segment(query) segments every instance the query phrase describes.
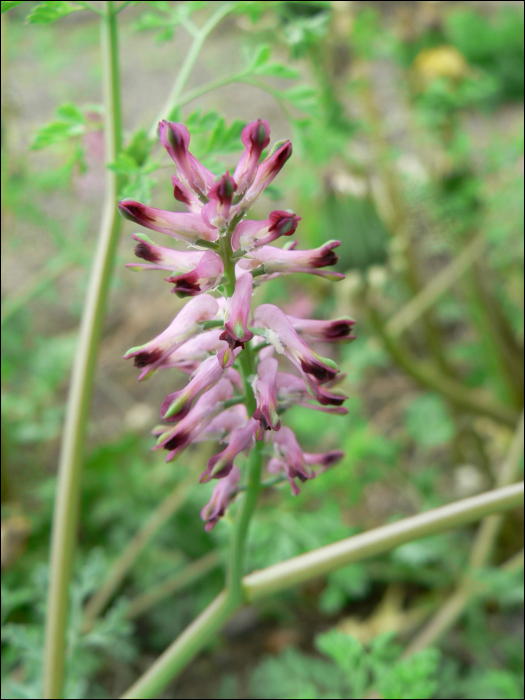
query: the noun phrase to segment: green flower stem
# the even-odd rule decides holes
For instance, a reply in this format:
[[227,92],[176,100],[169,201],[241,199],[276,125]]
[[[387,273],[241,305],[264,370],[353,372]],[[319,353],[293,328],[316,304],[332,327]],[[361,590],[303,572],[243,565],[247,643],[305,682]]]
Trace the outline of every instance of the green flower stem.
[[464,386],[454,379],[435,368],[431,363],[418,360],[403,346],[386,333],[385,325],[373,303],[368,299],[364,299],[367,309],[370,322],[382,340],[386,348],[398,365],[420,385],[439,393],[460,409],[479,415],[487,416],[498,422],[513,428],[518,418],[518,412],[513,408],[496,402],[482,389],[470,389]]
[[520,506],[523,500],[524,484],[521,482],[427,511],[354,536],[253,573],[244,578],[243,585],[247,601],[251,603],[263,597],[302,583],[314,577],[324,575],[350,564],[391,550],[405,543],[436,534],[477,520],[490,514]]
[[236,609],[226,591],[223,591],[190,625],[177,639],[137,681],[121,698],[125,699],[138,698],[152,698],[161,693],[168,684],[196,655],[202,648],[221,628],[232,615]]
[[[44,656],[44,698],[61,698],[65,664],[65,642],[69,597],[69,584],[71,577],[78,521],[81,478],[85,433],[89,415],[98,347],[113,266],[121,219],[116,210],[117,176],[109,168],[106,172],[106,188],[102,222],[79,333],[78,347],[73,368],[60,456],[51,548],[50,581]],[[105,112],[105,135],[106,163],[113,163],[121,147],[121,121],[117,45],[117,28],[113,2],[105,2],[105,16],[101,19],[101,39]]]
[[157,133],[158,123],[163,119],[167,118],[174,108],[178,106],[181,93],[187,82],[206,38],[225,16],[235,9],[235,3],[227,2],[218,7],[196,34],[194,40],[179,72],[167,101],[150,128],[149,133],[149,138],[154,139]]
[[[523,499],[523,483],[495,490],[413,516],[346,539],[248,575],[242,581],[245,599],[249,604],[269,595],[338,569],[348,564],[389,551],[403,544],[475,521],[489,514],[506,510],[520,505]],[[121,698],[151,698],[160,693],[240,606],[225,590],[159,658],[151,668]]]

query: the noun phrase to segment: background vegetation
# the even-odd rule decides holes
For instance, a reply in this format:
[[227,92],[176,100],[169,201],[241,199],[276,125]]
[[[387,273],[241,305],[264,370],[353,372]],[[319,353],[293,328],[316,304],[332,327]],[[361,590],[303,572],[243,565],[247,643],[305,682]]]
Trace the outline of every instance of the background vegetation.
[[[307,450],[345,449],[345,460],[293,497],[280,486],[264,494],[250,534],[249,567],[254,570],[356,533],[518,479],[522,466],[511,441],[520,442],[519,418],[523,405],[523,17],[522,3],[240,2],[207,39],[172,119],[185,121],[192,135],[192,150],[217,174],[236,161],[241,126],[258,117],[269,120],[273,139],[292,138],[295,154],[253,215],[264,219],[270,209],[291,206],[302,218],[297,237],[302,247],[315,247],[328,238],[342,240],[339,269],[348,276],[338,285],[302,278],[268,284],[266,299],[297,315],[324,317],[348,314],[356,319],[357,340],[339,351],[350,413],[342,418],[294,407],[289,421]],[[50,15],[69,3],[25,3],[3,15],[2,189],[3,267],[2,306],[2,698],[40,698],[48,552],[56,466],[67,388],[100,214],[104,173],[97,17],[77,11],[47,25]],[[164,697],[269,698],[523,698],[523,515],[513,511],[489,531],[486,523],[414,542],[272,598],[235,616],[217,640],[174,683]],[[120,243],[99,358],[82,489],[80,548],[71,593],[66,698],[116,698],[221,589],[229,522],[206,534],[198,514],[212,489],[196,481],[212,446],[195,447],[172,465],[150,450],[157,408],[167,392],[161,381],[137,385],[135,373],[120,359],[125,350],[158,334],[178,307],[150,277],[123,268],[133,257],[128,225]],[[191,21],[201,27],[217,2],[131,2],[119,18],[125,150],[112,166],[122,178],[122,195],[172,209],[171,164],[156,147],[150,153],[147,136],[191,45]]]

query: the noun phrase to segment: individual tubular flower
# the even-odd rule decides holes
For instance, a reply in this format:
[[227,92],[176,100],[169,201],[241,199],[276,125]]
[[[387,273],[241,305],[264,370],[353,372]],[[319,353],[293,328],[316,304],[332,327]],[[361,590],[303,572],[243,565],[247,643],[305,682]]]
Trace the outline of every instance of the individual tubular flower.
[[185,185],[200,198],[205,198],[209,190],[214,184],[214,175],[200,163],[188,150],[190,139],[189,131],[183,124],[162,120],[159,124],[159,134],[161,142],[177,166],[179,175]]
[[158,369],[172,368],[176,368],[188,374],[192,374],[195,371],[202,361],[208,358],[210,354],[215,354],[226,344],[219,339],[222,332],[222,328],[216,328],[211,330],[205,331],[184,343],[165,357],[158,365]]
[[186,305],[177,315],[165,331],[149,342],[141,346],[133,347],[125,353],[124,359],[134,358],[134,366],[146,369],[139,375],[139,380],[149,377],[157,368],[162,361],[179,346],[202,330],[201,323],[211,319],[216,315],[219,307],[217,301],[209,295],[202,295],[190,300]]
[[248,420],[248,415],[245,405],[238,404],[223,411],[212,419],[212,420],[200,434],[195,438],[194,442],[202,442],[212,440],[219,442],[223,441],[226,436],[236,428],[245,424]]
[[306,462],[302,451],[292,430],[283,426],[278,433],[273,434],[273,442],[275,453],[275,457],[268,463],[268,470],[272,473],[277,473],[280,471],[284,471],[289,482],[293,495],[298,495],[300,490],[293,479],[297,478],[303,483],[307,480],[315,477],[315,473]]
[[185,417],[190,410],[193,402],[200,393],[207,390],[220,379],[224,371],[219,365],[214,356],[210,356],[200,365],[185,388],[179,391],[174,392],[168,395],[164,400],[161,407],[161,418],[168,421],[173,422],[177,421]]
[[206,252],[202,251],[180,251],[168,247],[156,245],[146,234],[137,233],[131,237],[138,242],[134,249],[135,255],[140,258],[149,262],[145,263],[129,263],[125,267],[135,270],[141,270],[150,269],[157,270],[176,271],[184,273],[194,270],[200,262]]
[[334,362],[315,353],[297,333],[284,312],[274,305],[270,304],[263,304],[256,309],[254,316],[254,326],[263,328],[266,339],[273,344],[277,351],[285,355],[300,371],[313,376],[317,381],[322,383],[333,379],[339,370]]
[[265,245],[283,236],[290,236],[294,234],[301,217],[296,216],[293,212],[276,210],[271,212],[268,219],[260,221],[250,220],[244,221],[238,224],[233,233],[231,242],[232,244],[232,250],[236,251],[240,249],[245,252]]
[[257,121],[251,122],[245,126],[241,133],[241,140],[245,149],[238,163],[233,176],[237,184],[238,197],[242,196],[248,187],[253,183],[262,151],[267,147],[270,139],[270,129],[267,121],[259,119]]
[[257,198],[273,180],[290,157],[292,153],[292,146],[289,140],[276,143],[269,154],[259,165],[252,185],[248,188],[240,205],[244,211],[250,207]]
[[187,415],[172,427],[162,426],[153,432],[159,436],[157,444],[154,449],[165,449],[169,451],[165,462],[170,461],[181,453],[206,427],[211,421],[214,416],[221,412],[224,407],[224,402],[233,396],[233,387],[227,379],[223,378],[207,391],[201,395]]
[[350,341],[356,338],[351,332],[355,321],[347,317],[328,321],[298,318],[287,314],[287,316],[295,330],[308,339],[331,343],[336,342]]
[[267,245],[248,252],[244,261],[244,266],[261,274],[267,275],[299,273],[308,273],[323,277],[333,281],[344,279],[344,274],[318,269],[323,267],[335,265],[339,257],[333,252],[334,248],[340,245],[340,241],[330,241],[318,248],[309,250],[283,249]]
[[231,432],[228,444],[226,448],[209,459],[206,470],[201,475],[199,480],[202,484],[213,478],[222,478],[228,475],[233,467],[233,463],[238,454],[245,450],[253,443],[254,435],[257,425],[257,421],[253,417],[248,420],[244,426],[238,427]]
[[263,430],[273,430],[278,431],[281,425],[277,411],[277,382],[278,364],[277,360],[272,357],[267,358],[259,361],[257,368],[257,377],[254,382],[254,391],[257,402],[257,408],[253,415],[254,418],[260,422],[260,425]]
[[172,176],[173,193],[176,200],[185,204],[191,212],[200,214],[203,207],[203,204],[196,194],[182,183],[182,182],[176,175]]
[[240,472],[237,466],[233,466],[228,476],[220,480],[215,486],[210,500],[203,508],[200,515],[205,524],[205,530],[210,531],[214,528],[219,519],[223,516],[227,508],[237,493],[237,487],[240,480]]
[[208,196],[210,200],[202,209],[202,218],[208,226],[222,229],[226,227],[229,222],[230,212],[233,196],[237,187],[234,179],[229,174],[228,170],[213,186],[208,192]]
[[210,250],[201,255],[199,262],[194,269],[181,275],[165,278],[166,281],[174,284],[172,291],[181,297],[190,296],[195,296],[214,288],[220,283],[224,272],[224,266],[220,256]]
[[[325,387],[320,385],[307,375],[303,373],[303,378],[283,372],[277,372],[277,396],[279,409],[283,410],[295,405],[301,406],[328,413],[343,415],[349,411],[341,405],[347,397],[346,395],[327,391]],[[309,400],[313,395],[321,405],[313,404]]]
[[207,226],[200,215],[195,213],[179,213],[162,210],[147,206],[128,198],[119,202],[118,206],[120,214],[127,219],[146,228],[160,232],[187,243],[195,243],[200,239],[213,242],[218,236],[217,230]]
[[230,366],[233,362],[233,350],[238,347],[244,348],[244,343],[253,338],[253,333],[249,330],[247,326],[250,313],[250,303],[253,284],[253,280],[251,274],[244,274],[236,280],[234,293],[228,300],[226,310],[224,327],[225,331],[221,334],[220,338],[228,343],[228,346],[221,350],[218,354],[218,359],[221,366],[226,367]]

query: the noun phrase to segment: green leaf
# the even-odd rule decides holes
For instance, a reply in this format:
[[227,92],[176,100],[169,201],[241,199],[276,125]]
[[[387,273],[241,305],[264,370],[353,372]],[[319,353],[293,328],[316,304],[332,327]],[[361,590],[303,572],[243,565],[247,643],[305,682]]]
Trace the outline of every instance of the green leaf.
[[26,18],[26,23],[44,24],[48,24],[57,20],[74,12],[84,9],[69,2],[48,1],[39,3]]
[[7,11],[18,5],[22,4],[23,0],[13,1],[6,1],[2,0],[1,5],[1,12],[2,14]]
[[300,77],[300,73],[296,70],[283,64],[275,62],[267,63],[251,71],[257,75],[263,75],[289,79],[295,79]]
[[269,45],[261,45],[256,48],[255,52],[252,56],[246,70],[248,72],[256,72],[259,70],[269,62],[271,55],[271,49]]
[[38,150],[47,146],[82,135],[86,129],[85,125],[86,121],[83,114],[80,109],[71,103],[65,103],[58,107],[56,113],[59,118],[42,127],[38,131],[35,136],[31,145],[31,150]]
[[435,447],[445,444],[450,441],[454,434],[454,426],[443,400],[436,394],[428,393],[414,400],[407,408],[405,414],[406,428],[411,437],[420,445],[424,447]]
[[283,97],[294,105],[298,109],[304,112],[313,113],[317,110],[317,93],[315,89],[306,85],[296,85],[290,89],[282,93],[281,93]]
[[107,165],[107,167],[115,172],[119,174],[126,175],[131,173],[135,173],[139,168],[138,164],[133,157],[124,152],[119,153],[115,162]]

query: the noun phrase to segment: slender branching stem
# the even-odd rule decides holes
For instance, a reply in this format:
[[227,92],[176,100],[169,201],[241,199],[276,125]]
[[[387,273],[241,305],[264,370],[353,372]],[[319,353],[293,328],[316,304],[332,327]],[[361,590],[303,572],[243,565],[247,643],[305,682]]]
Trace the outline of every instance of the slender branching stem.
[[[117,175],[109,168],[106,172],[106,189],[101,227],[80,328],[77,351],[73,368],[60,456],[51,548],[50,579],[44,657],[44,698],[61,698],[64,679],[66,635],[69,601],[69,584],[71,578],[78,522],[81,478],[86,427],[88,422],[97,354],[121,221],[116,209],[117,189]],[[105,13],[101,20],[101,36],[105,117],[105,143],[106,163],[113,163],[121,147],[121,121],[117,45],[117,27],[113,1],[105,3]]]
[[149,131],[149,136],[152,140],[156,135],[158,124],[161,120],[167,118],[170,114],[179,104],[179,99],[198,57],[202,47],[207,37],[220,21],[235,8],[235,3],[227,2],[218,7],[194,36],[194,40],[178,74],[167,101],[154,121]]

